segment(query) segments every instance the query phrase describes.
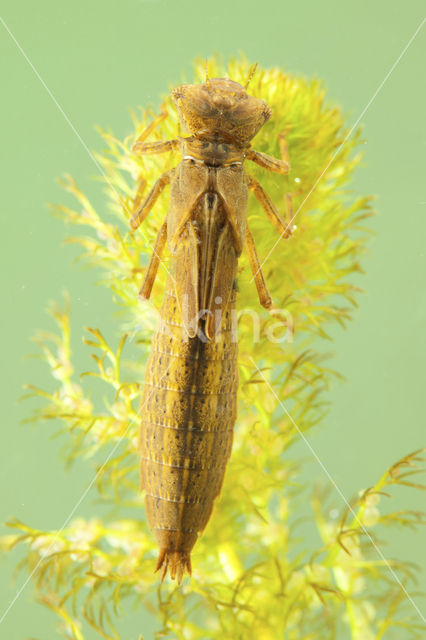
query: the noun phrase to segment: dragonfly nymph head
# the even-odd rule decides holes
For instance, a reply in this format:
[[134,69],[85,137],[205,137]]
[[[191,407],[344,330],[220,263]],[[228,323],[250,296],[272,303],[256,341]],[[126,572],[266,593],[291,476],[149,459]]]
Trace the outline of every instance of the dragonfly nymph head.
[[212,78],[202,84],[196,85],[186,84],[178,87],[172,91],[172,96],[177,108],[181,121],[190,134],[198,138],[209,139],[220,139],[241,148],[249,146],[250,141],[264,124],[271,117],[271,111],[268,105],[262,100],[249,95],[239,83],[226,78]]

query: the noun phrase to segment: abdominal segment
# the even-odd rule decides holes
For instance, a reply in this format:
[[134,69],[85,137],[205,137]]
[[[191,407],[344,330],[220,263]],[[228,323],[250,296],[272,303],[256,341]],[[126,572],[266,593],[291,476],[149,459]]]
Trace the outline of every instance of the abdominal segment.
[[163,577],[169,568],[171,576],[180,580],[185,570],[191,573],[190,553],[199,533],[204,529],[211,515],[214,500],[220,492],[228,459],[231,453],[234,426],[237,409],[236,396],[238,384],[237,349],[232,311],[235,307],[235,291],[231,296],[223,313],[220,340],[204,340],[197,336],[189,337],[183,325],[180,306],[177,302],[174,283],[170,282],[161,310],[162,324],[153,339],[152,350],[147,364],[145,386],[142,398],[141,413],[142,419],[140,439],[141,461],[141,483],[146,493],[146,506],[149,526],[154,529],[160,551],[157,568],[163,567]]

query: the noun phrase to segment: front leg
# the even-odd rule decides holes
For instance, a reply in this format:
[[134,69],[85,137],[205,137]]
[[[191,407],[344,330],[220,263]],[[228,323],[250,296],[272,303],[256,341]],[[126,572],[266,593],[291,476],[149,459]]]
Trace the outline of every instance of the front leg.
[[135,147],[144,143],[146,139],[147,139],[160,123],[168,117],[168,113],[164,105],[162,105],[162,109],[161,113],[154,117],[152,121],[142,132],[139,136],[134,146]]
[[249,149],[246,154],[246,158],[254,162],[263,168],[286,176],[290,170],[290,163],[287,145],[285,137],[286,133],[281,133],[278,138],[281,152],[281,160],[264,153]]
[[268,155],[264,153],[249,149],[246,154],[246,158],[254,162],[263,168],[273,172],[279,173],[283,175],[287,175],[290,169],[290,164],[284,160],[280,160],[274,157]]
[[166,141],[150,142],[145,142],[139,139],[133,146],[132,149],[133,152],[148,155],[158,154],[168,152],[174,151],[179,149],[181,144],[179,139],[174,139]]
[[174,173],[174,169],[170,169],[161,175],[152,188],[145,200],[135,212],[130,220],[130,225],[133,230],[137,229],[146,217],[153,207],[159,196],[163,190],[170,182]]

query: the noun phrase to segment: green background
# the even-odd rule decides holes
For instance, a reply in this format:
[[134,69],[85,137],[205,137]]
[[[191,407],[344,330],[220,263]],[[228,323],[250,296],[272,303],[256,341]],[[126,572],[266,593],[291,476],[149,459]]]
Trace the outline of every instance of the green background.
[[[293,73],[322,78],[329,90],[328,98],[341,106],[354,123],[423,19],[422,2],[358,2],[253,0],[218,1],[160,0],[11,2],[6,0],[2,8],[5,22],[88,147],[100,151],[103,146],[93,125],[112,129],[120,138],[132,130],[128,108],[159,103],[159,96],[190,73],[193,58],[218,52],[226,56],[244,51],[248,58],[264,66],[280,66]],[[363,290],[354,320],[346,331],[334,329],[333,364],[348,381],[334,384],[328,396],[333,408],[325,422],[308,436],[311,444],[347,498],[372,484],[393,461],[425,444],[424,407],[426,227],[424,81],[425,27],[418,35],[362,119],[366,141],[363,167],[358,172],[353,187],[359,194],[376,194],[379,215],[371,222],[376,234],[364,259]],[[72,174],[83,189],[95,198],[95,164],[4,27],[0,39],[2,63],[2,174],[1,215],[2,333],[1,522],[13,515],[39,528],[59,528],[93,477],[93,471],[81,461],[66,473],[60,460],[61,439],[51,440],[51,425],[20,426],[18,422],[30,414],[30,403],[18,403],[23,382],[49,385],[48,374],[39,361],[25,357],[37,349],[29,342],[36,329],[52,327],[44,311],[49,299],[60,299],[63,289],[71,292],[74,347],[83,366],[88,356],[79,343],[82,326],[100,326],[107,335],[114,335],[113,307],[108,290],[94,286],[96,274],[72,263],[79,250],[62,244],[69,230],[48,214],[46,203],[67,201],[55,180],[66,172]],[[0,626],[1,638],[57,638],[55,617],[34,602],[32,584],[28,585]],[[389,530],[384,554],[425,565],[425,537],[423,532]],[[1,558],[0,618],[26,576],[22,572],[13,585],[10,576],[20,555],[17,549],[9,559]],[[137,610],[123,624],[121,637],[132,640],[143,630],[145,640],[151,639],[150,625]],[[395,492],[393,508],[423,508],[424,495],[407,490]],[[324,474],[302,442],[298,452],[309,461],[302,481],[312,484]],[[87,517],[97,514],[94,491],[88,495],[75,514]],[[416,598],[417,605],[425,610],[425,599]]]

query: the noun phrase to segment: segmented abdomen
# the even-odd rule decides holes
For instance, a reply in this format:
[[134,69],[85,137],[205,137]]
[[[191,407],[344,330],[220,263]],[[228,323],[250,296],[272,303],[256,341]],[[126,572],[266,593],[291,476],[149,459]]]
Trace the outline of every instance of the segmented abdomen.
[[180,580],[184,571],[191,572],[190,552],[197,539],[198,532],[203,530],[210,517],[214,500],[220,492],[228,459],[231,453],[234,423],[236,419],[238,378],[237,355],[238,348],[233,321],[235,298],[234,291],[223,317],[220,337],[205,342],[198,337],[185,339],[179,310],[171,282],[161,310],[162,323],[153,340],[151,353],[147,363],[145,383],[141,406],[142,421],[140,438],[141,460],[141,483],[146,492],[146,507],[149,525],[154,530],[160,550],[157,568],[163,567],[163,577],[169,568],[171,577]]

